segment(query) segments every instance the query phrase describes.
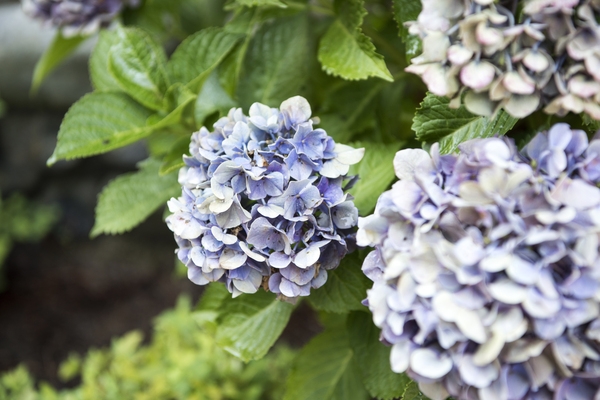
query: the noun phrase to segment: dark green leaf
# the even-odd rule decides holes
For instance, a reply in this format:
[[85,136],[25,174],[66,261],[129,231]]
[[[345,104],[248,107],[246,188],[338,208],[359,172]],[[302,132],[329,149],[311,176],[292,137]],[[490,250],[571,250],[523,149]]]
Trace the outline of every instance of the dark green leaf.
[[166,56],[163,49],[143,30],[136,28],[118,28],[118,43],[111,46],[108,58],[109,70],[115,80],[122,89],[143,105],[155,110],[161,110],[163,103],[163,97],[169,85],[166,69]]
[[158,176],[160,161],[150,159],[140,164],[139,172],[121,175],[109,183],[100,194],[96,210],[96,220],[90,236],[95,237],[101,234],[119,234],[130,230],[142,222],[168,200],[180,193],[181,188],[177,180],[177,174],[170,174],[162,177]]
[[84,157],[107,152],[134,142],[148,135],[153,131],[144,125],[151,112],[123,93],[97,92],[87,95],[75,103],[65,115],[58,134],[58,142],[53,154],[48,161],[49,166],[59,160]]
[[325,332],[312,339],[301,351],[294,363],[286,385],[284,400],[329,400],[333,399],[346,400],[366,400],[368,396],[362,382],[353,351],[350,347],[347,333],[343,324],[339,326],[335,325],[327,328]]
[[297,94],[305,83],[307,78],[308,38],[308,21],[305,12],[291,17],[280,18],[271,23],[263,25],[250,42],[244,61],[238,89],[238,94],[243,106],[247,107],[254,102],[258,102],[272,106],[278,106],[284,100]]
[[370,286],[370,282],[361,271],[362,261],[357,251],[354,254],[348,255],[342,259],[341,263],[336,269],[328,271],[328,278],[326,284],[322,287],[312,292],[309,298],[310,302],[318,309],[323,311],[337,313],[344,313],[354,310],[367,310],[361,303],[366,297],[366,291]]
[[592,118],[588,116],[590,115],[584,114],[582,116],[583,123],[589,133],[594,134],[600,130],[600,121],[592,119]]
[[86,36],[75,36],[70,38],[66,38],[58,31],[55,35],[49,47],[44,52],[42,56],[36,64],[33,74],[31,90],[34,94],[37,91],[39,87],[47,76],[86,39]]
[[178,82],[188,85],[193,92],[197,93],[208,76],[229,53],[244,35],[228,32],[221,28],[208,28],[196,33],[182,42],[174,53],[167,67],[172,80]]
[[112,46],[119,42],[119,36],[116,31],[106,30],[102,30],[99,35],[98,41],[95,46],[89,61],[90,79],[95,90],[102,91],[121,91],[121,88],[109,71],[108,60],[108,56]]
[[362,161],[358,164],[351,167],[350,175],[358,174],[360,179],[350,191],[355,198],[354,202],[362,215],[368,215],[375,207],[378,198],[381,193],[386,190],[395,178],[393,166],[393,160],[396,153],[401,148],[401,143],[388,144],[367,142],[352,143],[352,146],[356,148],[365,147],[365,155]]
[[382,56],[375,52],[375,48],[370,39],[362,33],[361,27],[365,13],[364,0],[346,0],[336,2],[338,19],[337,17],[319,43],[318,58],[327,73],[349,80],[355,80],[366,79],[370,77],[376,77],[390,81],[394,81],[388,69]]
[[372,317],[370,313],[360,312],[351,312],[348,318],[348,329],[351,347],[355,354],[364,383],[370,395],[379,399],[389,400],[401,397],[410,380],[405,374],[397,374],[392,371],[390,365],[390,352],[391,348],[381,343],[379,339],[380,331],[372,322]]
[[411,21],[416,21],[422,8],[421,1],[419,0],[394,0],[394,16],[398,25],[400,35],[405,44],[406,53],[408,61],[421,52],[422,46],[420,38],[416,36],[408,34],[408,29],[405,25],[406,22]]
[[502,135],[509,131],[518,120],[501,110],[492,120],[486,117],[473,115],[463,105],[457,109],[453,109],[448,106],[449,99],[428,93],[414,117],[412,128],[416,133],[417,139],[429,143],[439,141],[441,153],[451,153],[457,151],[459,144],[470,139],[491,137],[495,135]]
[[366,81],[356,82],[346,82],[346,85],[328,95],[323,106],[323,112],[319,114],[321,121],[321,127],[327,131],[329,135],[333,137],[336,142],[347,143],[351,140],[354,135],[368,129],[374,129],[375,125],[374,112],[374,99],[386,84],[380,80],[371,79]]
[[229,352],[247,362],[253,360],[262,358],[276,341],[287,324],[293,309],[293,305],[277,300],[274,294],[260,291],[254,294],[245,295],[225,301],[221,309],[216,339],[218,344]]

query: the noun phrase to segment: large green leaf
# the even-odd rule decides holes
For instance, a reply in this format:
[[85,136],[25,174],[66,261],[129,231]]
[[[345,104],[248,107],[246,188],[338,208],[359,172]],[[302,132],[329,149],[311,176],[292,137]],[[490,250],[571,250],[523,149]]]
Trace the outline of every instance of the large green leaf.
[[197,128],[199,128],[203,125],[206,118],[217,111],[224,115],[228,110],[237,105],[220,84],[217,73],[213,72],[208,78],[204,84],[196,100],[194,115]]
[[162,48],[143,30],[136,28],[121,28],[117,29],[118,43],[111,46],[108,58],[109,70],[120,87],[140,103],[152,109],[161,110],[163,103],[163,97],[169,85],[166,69],[166,56]]
[[76,36],[69,38],[65,38],[59,30],[55,35],[49,47],[44,52],[42,56],[37,63],[33,73],[31,91],[35,93],[46,77],[67,57],[88,37],[84,36]]
[[429,143],[439,141],[441,153],[451,153],[457,151],[460,144],[465,141],[476,138],[485,138],[504,134],[510,130],[518,120],[501,110],[493,119],[472,114],[463,105],[456,110],[449,107],[449,99],[428,93],[414,117],[412,128],[416,133],[417,139]]
[[359,256],[358,252],[347,256],[342,259],[341,263],[336,269],[328,271],[328,278],[326,284],[322,287],[312,292],[309,299],[313,306],[322,311],[337,313],[346,313],[352,310],[365,310],[366,308],[361,303],[366,297],[366,291],[370,286],[370,282],[361,271],[362,260]]
[[242,72],[243,64],[251,40],[255,31],[255,27],[259,19],[259,12],[253,8],[244,8],[235,14],[233,19],[223,27],[226,31],[239,34],[243,34],[244,38],[240,45],[235,48],[223,61],[218,69],[219,81],[221,85],[228,95],[232,97],[235,95],[240,77]]
[[336,324],[327,327],[325,331],[310,341],[301,351],[294,363],[286,385],[284,400],[366,400],[368,396],[362,382],[353,351],[350,347],[348,335],[343,322],[346,318],[341,318],[342,324]]
[[320,41],[318,53],[318,58],[327,73],[349,80],[355,80],[366,79],[370,77],[376,77],[390,81],[394,81],[388,69],[382,56],[375,52],[375,48],[370,39],[362,33],[361,27],[366,11],[364,7],[364,0],[337,0],[336,5],[336,12],[338,16]]
[[362,215],[368,215],[374,208],[380,194],[387,189],[394,179],[395,175],[393,167],[393,160],[396,153],[401,148],[401,143],[389,144],[366,142],[352,143],[355,148],[365,147],[365,153],[364,158],[356,165],[352,166],[350,173],[359,175],[359,180],[349,192],[355,197],[354,202]]
[[376,79],[369,79],[369,80],[357,82],[345,82],[345,85],[331,93],[329,93],[324,102],[323,107],[319,114],[321,121],[321,127],[338,142],[343,143],[347,143],[357,134],[367,129],[375,129],[375,124],[374,111],[375,105],[373,101],[385,85],[383,81]]
[[84,157],[103,153],[129,144],[149,135],[153,129],[144,125],[151,112],[123,93],[101,92],[95,92],[85,96],[74,104],[65,115],[58,134],[58,142],[53,154],[48,161],[49,166],[61,159],[70,159]]
[[93,86],[97,91],[121,91],[121,87],[110,73],[108,65],[108,57],[112,46],[120,42],[118,32],[111,30],[101,30],[98,40],[90,57],[89,64],[90,79]]
[[301,13],[291,17],[279,18],[271,23],[264,24],[251,41],[248,48],[244,62],[238,89],[238,95],[243,106],[247,107],[254,102],[259,102],[272,106],[278,106],[284,100],[299,93],[307,79],[308,37],[308,22],[306,13]]
[[398,24],[399,30],[399,34],[404,42],[407,58],[410,60],[422,51],[422,46],[421,39],[415,35],[410,35],[406,26],[405,23],[409,21],[416,21],[422,8],[421,1],[419,0],[394,0],[394,16]]
[[188,85],[193,92],[197,93],[208,76],[229,53],[243,36],[240,34],[227,32],[222,28],[207,28],[189,37],[181,43],[172,56],[167,66],[168,71],[171,78],[174,82],[180,82]]
[[101,234],[119,234],[130,230],[142,222],[168,200],[180,193],[181,188],[178,182],[176,173],[163,176],[158,175],[160,164],[157,160],[150,159],[140,164],[139,172],[121,175],[110,182],[103,190],[99,196],[96,212],[96,220],[90,236],[95,237]]
[[405,374],[397,374],[392,371],[390,365],[390,354],[391,348],[381,343],[379,339],[380,331],[372,322],[372,317],[370,313],[360,312],[354,311],[348,317],[348,329],[351,347],[355,354],[363,380],[363,382],[370,395],[379,399],[391,400],[402,396],[410,380]]
[[247,362],[253,360],[262,358],[272,346],[279,337],[286,325],[294,308],[292,304],[277,300],[274,294],[260,291],[251,295],[243,295],[234,299],[230,299],[222,304],[217,333],[217,343],[227,351]]

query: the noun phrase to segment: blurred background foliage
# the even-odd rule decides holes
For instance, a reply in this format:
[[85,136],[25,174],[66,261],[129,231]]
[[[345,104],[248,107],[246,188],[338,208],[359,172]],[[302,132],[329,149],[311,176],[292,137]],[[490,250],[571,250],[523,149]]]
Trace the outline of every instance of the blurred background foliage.
[[113,340],[110,348],[92,349],[83,357],[74,354],[61,364],[59,374],[62,380],[80,382],[70,389],[58,390],[43,382],[36,387],[34,380],[25,367],[21,366],[0,376],[0,399],[81,400],[104,399],[169,399],[214,400],[238,399],[251,400],[282,399],[285,379],[295,353],[286,346],[277,346],[266,358],[246,364],[217,346],[214,338],[216,313],[209,311],[193,311],[189,297],[181,296],[174,309],[166,311],[156,318],[152,337],[149,344],[143,344],[143,334],[138,331],[133,331]]

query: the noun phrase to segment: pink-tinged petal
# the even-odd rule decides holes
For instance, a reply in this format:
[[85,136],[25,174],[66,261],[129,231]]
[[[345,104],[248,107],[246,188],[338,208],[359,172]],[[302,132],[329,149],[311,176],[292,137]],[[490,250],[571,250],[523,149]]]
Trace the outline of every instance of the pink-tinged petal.
[[525,95],[532,94],[535,90],[535,83],[529,79],[525,79],[516,71],[512,71],[505,73],[503,83],[504,87],[509,91],[514,94],[518,94]]
[[570,79],[569,80],[567,86],[569,91],[574,94],[582,98],[588,98],[593,96],[600,92],[600,83],[595,81],[586,79],[583,75],[577,75]]
[[523,63],[526,67],[535,72],[540,72],[544,71],[549,67],[552,60],[543,50],[537,51],[528,51],[523,59]]
[[448,48],[447,55],[448,60],[455,66],[461,66],[467,63],[473,56],[473,52],[467,49],[461,45],[453,45]]
[[463,84],[476,90],[480,90],[485,88],[492,83],[495,76],[495,69],[493,65],[486,61],[472,61],[460,70],[460,78]]

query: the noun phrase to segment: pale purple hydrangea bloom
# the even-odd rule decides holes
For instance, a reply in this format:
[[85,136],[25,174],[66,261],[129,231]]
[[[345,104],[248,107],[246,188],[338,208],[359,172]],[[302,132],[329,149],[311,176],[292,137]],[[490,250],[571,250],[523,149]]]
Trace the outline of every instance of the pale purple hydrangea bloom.
[[89,35],[96,32],[102,27],[108,26],[112,21],[122,10],[124,6],[135,7],[139,6],[140,0],[23,0],[23,9],[27,15],[33,18],[41,20],[52,26],[59,28],[65,37],[71,37],[77,35]]
[[374,283],[366,302],[373,314],[374,323],[382,329],[381,339],[391,346],[391,369],[398,373],[406,372],[429,398],[440,400],[452,395],[456,400],[600,400],[600,270],[599,243],[600,219],[600,139],[589,143],[585,133],[563,123],[537,135],[520,154],[510,139],[493,138],[472,140],[461,144],[459,155],[440,155],[436,143],[429,154],[421,149],[407,149],[397,153],[393,164],[399,181],[379,198],[374,214],[359,220],[358,245],[376,247],[365,259],[363,271]]
[[190,156],[183,156],[186,166],[180,170],[179,181],[183,187],[182,198],[169,200],[169,209],[173,214],[167,218],[167,224],[174,233],[179,246],[178,257],[188,268],[188,276],[195,283],[201,285],[216,281],[224,282],[233,295],[256,292],[261,287],[289,298],[309,295],[310,289],[320,287],[327,281],[327,271],[335,268],[354,242],[358,213],[350,195],[346,193],[349,167],[362,159],[365,150],[338,144],[321,129],[314,129],[310,106],[304,98],[297,96],[284,101],[278,110],[256,102],[250,108],[248,117],[239,109],[232,109],[227,116],[217,120],[211,133],[205,127],[191,136]]
[[[522,118],[543,107],[546,113],[563,116],[569,112],[584,113],[600,121],[600,1],[593,0],[421,0],[423,7],[417,21],[409,22],[411,33],[422,38],[423,53],[412,59],[407,71],[419,75],[432,93],[452,98],[451,107],[458,107],[462,100],[468,110],[476,114],[490,116],[502,109],[515,117]],[[517,19],[514,11],[522,7],[521,20]]]

